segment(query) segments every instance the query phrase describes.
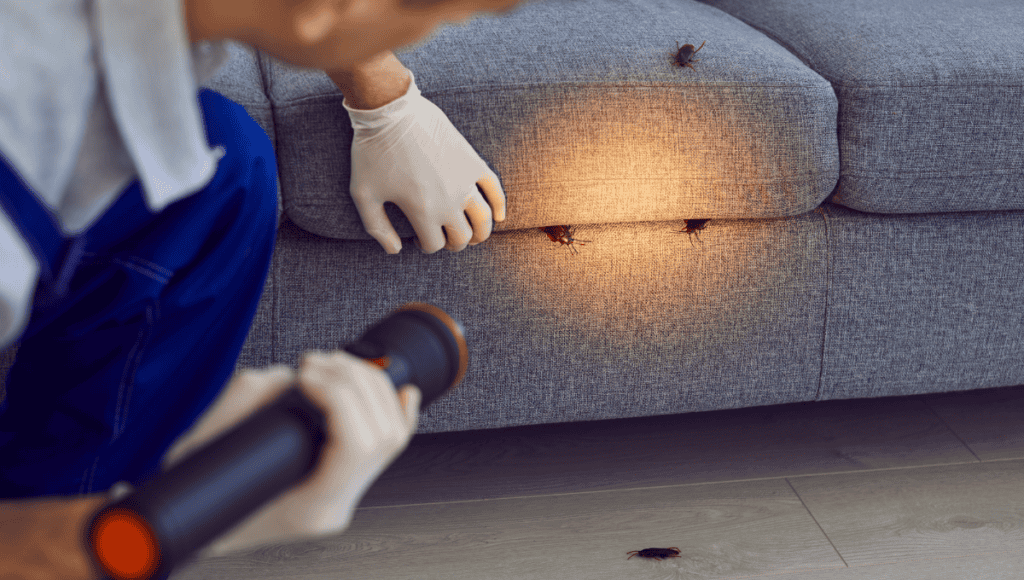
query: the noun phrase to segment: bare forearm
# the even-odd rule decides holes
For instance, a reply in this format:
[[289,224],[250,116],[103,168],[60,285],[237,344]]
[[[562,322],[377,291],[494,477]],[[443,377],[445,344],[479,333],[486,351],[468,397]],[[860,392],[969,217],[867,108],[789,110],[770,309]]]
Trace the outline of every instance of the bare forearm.
[[385,51],[371,59],[344,70],[326,71],[327,74],[345,96],[347,105],[355,109],[367,110],[381,107],[405,95],[412,81],[408,70],[391,51]]
[[99,494],[78,498],[55,497],[0,502],[0,560],[4,573],[0,575],[3,579],[32,580],[97,580],[100,576],[86,550],[84,531],[90,517],[109,501],[106,495]]

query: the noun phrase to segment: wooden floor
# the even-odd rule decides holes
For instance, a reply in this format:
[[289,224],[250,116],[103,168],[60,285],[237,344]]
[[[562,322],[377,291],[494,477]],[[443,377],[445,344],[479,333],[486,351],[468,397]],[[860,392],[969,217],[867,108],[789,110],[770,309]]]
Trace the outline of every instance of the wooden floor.
[[[343,579],[546,580],[765,578],[780,580],[943,580],[1020,578],[1024,569],[1024,386],[944,395],[799,404],[732,411],[418,436],[367,494],[346,532],[320,540],[262,548],[249,553],[195,561],[177,570],[171,580],[339,580]],[[652,547],[678,547],[681,557],[660,561],[627,557],[627,552]]]

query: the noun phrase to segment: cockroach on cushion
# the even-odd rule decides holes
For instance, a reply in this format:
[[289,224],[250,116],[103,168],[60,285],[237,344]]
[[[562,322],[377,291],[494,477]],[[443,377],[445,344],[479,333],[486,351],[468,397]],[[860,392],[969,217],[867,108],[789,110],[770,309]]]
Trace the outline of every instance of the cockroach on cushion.
[[586,240],[578,240],[572,237],[571,226],[568,225],[552,226],[538,228],[547,235],[552,242],[556,242],[569,246],[570,252],[574,254],[578,254],[578,250],[574,247],[574,243],[579,242],[581,246],[590,241]]
[[627,554],[633,554],[626,559],[630,559],[634,556],[639,556],[643,558],[651,558],[661,560],[668,558],[679,558],[680,551],[679,548],[674,547],[672,548],[649,548],[636,551],[627,552]]
[[694,62],[699,62],[699,60],[691,58],[702,49],[706,41],[702,42],[701,46],[695,50],[693,44],[685,44],[680,48],[676,40],[677,48],[677,52],[675,56],[674,63],[679,65],[681,67],[688,67],[695,70],[691,63]]
[[685,221],[685,228],[676,233],[685,233],[691,235],[691,246],[693,243],[692,236],[696,236],[698,241],[700,241],[698,232],[706,228],[710,219],[689,219]]

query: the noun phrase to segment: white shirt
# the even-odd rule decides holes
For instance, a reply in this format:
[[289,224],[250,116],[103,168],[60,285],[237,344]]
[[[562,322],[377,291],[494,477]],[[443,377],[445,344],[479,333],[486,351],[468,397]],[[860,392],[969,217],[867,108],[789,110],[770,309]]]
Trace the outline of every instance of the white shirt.
[[[181,0],[0,0],[0,150],[9,164],[59,217],[65,236],[81,233],[102,216],[128,184],[138,177],[148,206],[155,212],[202,189],[214,177],[223,149],[209,149],[196,95],[198,88],[229,58],[223,41],[190,44]],[[0,208],[0,349],[15,343],[27,326],[40,265],[6,212]]]

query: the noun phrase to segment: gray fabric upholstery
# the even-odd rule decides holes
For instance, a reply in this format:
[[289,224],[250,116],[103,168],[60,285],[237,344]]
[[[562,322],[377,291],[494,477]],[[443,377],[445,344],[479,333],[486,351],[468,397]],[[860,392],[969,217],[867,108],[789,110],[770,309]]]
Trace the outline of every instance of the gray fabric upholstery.
[[828,310],[823,362],[821,399],[889,396],[1024,384],[1024,223],[1024,211],[895,215],[865,214],[830,204],[825,205],[830,253]]
[[288,224],[282,227],[271,275],[254,327],[263,326],[260,349],[247,345],[240,366],[294,365],[307,350],[337,348],[407,301],[425,301],[443,308],[465,324],[471,362],[463,384],[422,412],[418,433],[668,414],[829,399],[903,395],[1024,384],[1024,319],[1020,314],[1024,291],[1024,212],[881,216],[830,205],[791,219],[713,220],[692,244],[678,222],[647,222],[580,227],[579,237],[591,240],[576,257],[535,230],[495,233],[487,243],[457,253],[385,255],[373,241],[330,240]]
[[[837,102],[830,85],[770,39],[724,13],[690,0],[546,0],[525,4],[506,16],[482,18],[443,29],[419,46],[397,52],[398,58],[414,73],[423,95],[441,108],[502,181],[508,200],[508,219],[495,228],[500,231],[561,224],[616,223],[716,217],[796,216],[816,207],[833,189],[839,173],[835,126]],[[267,91],[275,112],[284,202],[291,221],[310,232],[339,239],[368,239],[348,192],[352,131],[341,93],[327,75],[271,61],[266,70]],[[706,41],[693,70],[672,65],[677,44]],[[388,206],[389,215],[400,237],[413,237],[412,227],[396,207]]]
[[214,75],[203,85],[212,89],[244,107],[252,118],[258,122],[273,140],[273,124],[270,108],[270,102],[263,89],[263,75],[257,51],[242,43],[231,41],[225,44],[230,57]]
[[1018,0],[860,0],[852,3],[829,0],[703,0],[765,32],[832,83],[839,98],[839,144],[841,155],[841,177],[835,202],[864,212],[907,213],[1024,209],[1024,19],[1024,5]]
[[680,233],[680,222],[651,222],[580,227],[580,237],[591,240],[576,257],[535,229],[496,233],[485,243],[458,253],[385,255],[374,241],[334,240],[311,234],[290,223],[282,227],[272,269],[273,287],[264,294],[259,316],[272,324],[267,353],[248,350],[239,365],[295,364],[307,350],[336,348],[356,338],[366,327],[408,301],[425,301],[446,310],[465,326],[471,364],[462,384],[422,413],[419,433],[661,414],[809,400],[817,395],[825,310],[825,247],[821,217],[812,213],[794,219],[713,221],[701,234],[702,244]]

